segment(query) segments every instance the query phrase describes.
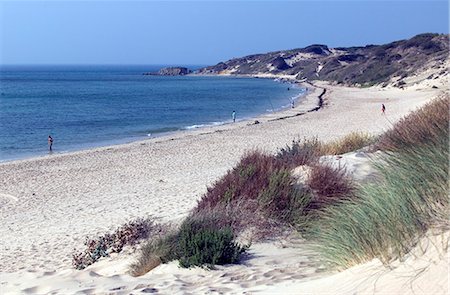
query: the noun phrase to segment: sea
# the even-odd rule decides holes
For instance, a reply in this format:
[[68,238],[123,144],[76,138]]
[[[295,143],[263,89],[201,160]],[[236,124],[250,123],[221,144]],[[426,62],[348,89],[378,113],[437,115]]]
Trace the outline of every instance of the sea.
[[[232,123],[232,112],[236,111],[236,121],[245,120],[259,115],[278,111],[290,107],[291,101],[300,99],[306,90],[295,85],[270,79],[212,76],[164,76],[142,75],[147,72],[155,72],[165,65],[150,65],[128,66],[0,66],[0,162],[45,155],[49,153],[47,139],[50,134],[54,140],[52,153],[60,153],[129,142],[157,136],[177,131]],[[188,66],[193,70],[201,66]]]

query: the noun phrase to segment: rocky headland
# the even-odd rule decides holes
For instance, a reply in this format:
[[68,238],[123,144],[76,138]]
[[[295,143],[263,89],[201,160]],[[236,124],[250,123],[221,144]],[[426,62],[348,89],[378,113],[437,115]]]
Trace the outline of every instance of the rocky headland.
[[186,75],[192,73],[192,70],[189,69],[185,67],[166,67],[161,69],[157,72],[150,72],[144,73],[144,75],[148,75],[167,76],[181,76]]

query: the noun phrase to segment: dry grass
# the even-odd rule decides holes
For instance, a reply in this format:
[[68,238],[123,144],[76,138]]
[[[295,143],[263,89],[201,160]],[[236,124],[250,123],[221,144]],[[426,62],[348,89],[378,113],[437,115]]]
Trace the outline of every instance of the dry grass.
[[162,262],[160,256],[159,257],[156,253],[155,255],[155,249],[154,249],[149,246],[144,246],[139,257],[139,259],[134,262],[130,267],[130,274],[135,277],[144,275],[161,264]]
[[283,167],[288,168],[294,168],[298,166],[305,165],[309,165],[313,163],[317,162],[318,158],[322,155],[322,144],[317,138],[307,139],[293,141],[291,146],[287,146],[280,149],[275,158],[281,163]]
[[339,155],[358,150],[371,144],[375,142],[375,137],[370,135],[370,134],[358,132],[354,132],[349,134],[341,139],[325,144],[321,145],[320,150],[321,155]]
[[176,258],[175,251],[177,237],[177,233],[174,229],[164,235],[156,238],[152,238],[144,244],[140,250],[138,257],[134,263],[130,265],[130,274],[134,276],[140,276],[145,274],[161,264],[168,262]]
[[449,96],[446,95],[426,105],[422,108],[401,119],[392,129],[383,134],[375,145],[375,149],[394,152],[409,148],[414,148],[424,144],[433,139],[443,135],[448,134],[449,110]]

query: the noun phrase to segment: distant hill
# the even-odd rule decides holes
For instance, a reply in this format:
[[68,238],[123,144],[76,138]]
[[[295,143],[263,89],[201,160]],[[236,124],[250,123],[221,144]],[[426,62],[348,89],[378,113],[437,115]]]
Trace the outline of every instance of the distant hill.
[[313,45],[303,48],[279,51],[262,54],[256,54],[221,62],[216,65],[203,68],[197,71],[198,74],[227,74],[256,75],[261,74],[296,75],[296,79],[321,80],[334,81],[338,83],[366,85],[370,85],[394,81],[400,86],[403,78],[432,67],[439,68],[449,57],[449,35],[428,33],[418,35],[410,39],[398,41],[383,45],[369,45],[362,47],[330,48],[325,45]]

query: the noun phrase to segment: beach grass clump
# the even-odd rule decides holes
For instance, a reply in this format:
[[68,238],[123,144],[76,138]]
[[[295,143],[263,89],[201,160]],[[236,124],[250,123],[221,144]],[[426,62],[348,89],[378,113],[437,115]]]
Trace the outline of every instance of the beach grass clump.
[[400,151],[406,148],[413,148],[420,145],[427,144],[427,142],[434,139],[448,134],[449,111],[450,105],[448,96],[444,96],[426,105],[422,108],[401,119],[394,127],[383,134],[375,145],[375,150],[392,151]]
[[376,137],[367,133],[359,132],[353,132],[340,139],[327,143],[323,143],[316,138],[299,140],[293,141],[292,144],[280,149],[275,157],[286,166],[292,168],[303,165],[310,165],[316,163],[319,157],[325,155],[339,155],[358,150],[372,144],[376,141]]
[[[376,162],[376,168],[380,171],[381,178],[375,182],[362,186],[356,193],[356,197],[346,199],[335,205],[329,206],[320,211],[320,216],[311,223],[309,230],[310,238],[314,239],[323,258],[333,268],[344,268],[376,258],[386,263],[407,253],[430,227],[449,226],[448,213],[450,209],[448,194],[448,161],[449,157],[448,120],[427,119],[424,115],[435,116],[430,110],[443,105],[443,100],[437,100],[412,115],[417,125],[407,117],[394,127],[395,131],[385,138],[384,147],[394,150]],[[422,134],[428,140],[416,142],[411,134]],[[425,126],[430,129],[425,132],[419,130]]]
[[[303,227],[306,220],[310,218],[313,211],[352,195],[353,185],[347,176],[345,169],[329,167],[318,162],[322,144],[316,139],[293,142],[293,144],[282,149],[275,156],[264,154],[258,151],[250,152],[243,156],[235,168],[229,170],[225,176],[209,188],[194,210],[194,214],[212,213],[219,217],[218,222],[224,226],[231,226],[236,234],[251,230],[255,240],[270,238],[283,232],[283,228],[291,226]],[[306,185],[298,185],[297,180],[291,173],[292,169],[300,165],[307,165],[312,171]]]
[[174,234],[168,234],[163,237],[157,237],[156,239],[152,239],[143,244],[140,250],[138,258],[130,266],[130,274],[137,277],[143,275],[165,262],[168,262],[172,260],[170,256],[173,250],[175,244],[174,240],[175,236]]
[[367,133],[357,132],[353,132],[335,141],[329,142],[331,143],[322,144],[320,148],[320,153],[323,155],[339,155],[355,151],[370,145],[375,142],[376,138]]
[[285,167],[290,168],[294,168],[298,166],[304,165],[308,165],[317,161],[318,157],[322,155],[322,144],[316,137],[311,139],[306,139],[294,141],[293,140],[292,144],[280,149],[276,155],[276,159]]
[[132,246],[152,235],[160,234],[163,230],[162,226],[154,222],[154,220],[150,218],[145,219],[139,218],[140,219],[133,220],[119,227],[112,233],[107,233],[96,238],[86,238],[85,244],[86,248],[84,251],[74,253],[72,257],[72,263],[73,267],[80,270],[83,269],[99,260],[100,258],[109,256],[109,254],[121,252],[125,246]]

